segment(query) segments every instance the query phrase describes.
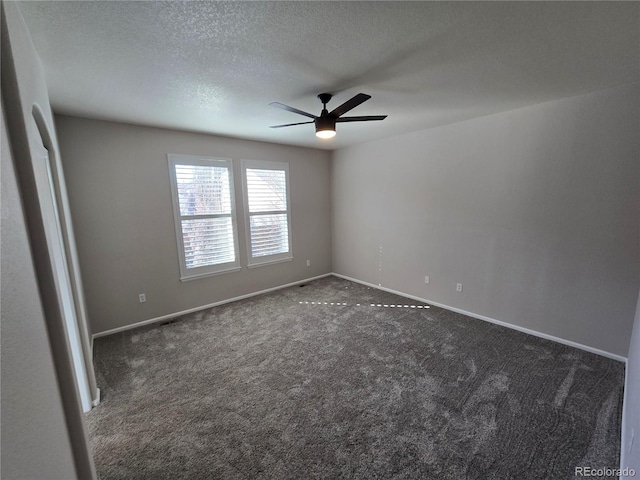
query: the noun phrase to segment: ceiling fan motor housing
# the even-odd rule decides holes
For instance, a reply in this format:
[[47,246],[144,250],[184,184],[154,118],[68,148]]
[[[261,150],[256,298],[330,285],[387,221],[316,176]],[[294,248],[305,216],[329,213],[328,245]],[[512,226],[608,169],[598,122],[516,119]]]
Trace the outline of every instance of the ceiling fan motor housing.
[[336,119],[331,116],[327,115],[325,116],[321,116],[316,118],[315,120],[316,132],[324,131],[328,130],[335,131]]

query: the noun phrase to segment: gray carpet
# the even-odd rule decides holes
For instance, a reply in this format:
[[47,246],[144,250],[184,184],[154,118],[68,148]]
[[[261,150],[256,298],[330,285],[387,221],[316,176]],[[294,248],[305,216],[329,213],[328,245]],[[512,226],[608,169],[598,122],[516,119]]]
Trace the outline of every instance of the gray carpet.
[[441,309],[330,276],[300,287],[293,287],[189,315],[169,324],[146,327],[95,340],[95,363],[104,401],[86,417],[100,479],[569,479],[577,466],[618,467],[624,371],[622,363]]

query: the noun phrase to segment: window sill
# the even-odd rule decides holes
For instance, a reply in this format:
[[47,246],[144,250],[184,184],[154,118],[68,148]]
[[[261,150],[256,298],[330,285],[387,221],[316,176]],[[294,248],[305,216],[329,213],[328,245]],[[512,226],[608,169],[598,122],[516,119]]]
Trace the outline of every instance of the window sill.
[[260,262],[262,263],[257,263],[249,264],[248,267],[250,269],[270,265],[287,262],[294,260],[292,256],[286,258],[268,261]]

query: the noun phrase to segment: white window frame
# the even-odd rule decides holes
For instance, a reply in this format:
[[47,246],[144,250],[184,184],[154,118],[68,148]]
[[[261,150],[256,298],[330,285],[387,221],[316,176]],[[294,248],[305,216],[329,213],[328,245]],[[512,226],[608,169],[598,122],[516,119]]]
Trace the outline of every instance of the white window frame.
[[[235,202],[235,195],[232,159],[178,154],[168,154],[169,170],[176,236],[179,257],[180,281],[186,281],[241,270],[238,244],[237,221]],[[229,173],[229,185],[231,214],[218,214],[191,216],[181,216],[178,194],[175,165],[215,166],[227,168]],[[182,230],[182,220],[190,218],[206,218],[231,217],[234,246],[235,261],[187,269]]]
[[[277,263],[289,261],[293,260],[291,212],[290,197],[289,164],[285,162],[278,162],[258,160],[242,160],[242,174],[245,209],[245,231],[248,268],[252,268]],[[287,252],[257,257],[253,257],[251,242],[251,229],[250,220],[252,215],[264,215],[276,213],[286,213],[281,211],[250,213],[249,208],[249,204],[247,180],[247,169],[276,170],[281,170],[285,172],[286,190],[286,205],[288,240],[288,244],[289,248]]]

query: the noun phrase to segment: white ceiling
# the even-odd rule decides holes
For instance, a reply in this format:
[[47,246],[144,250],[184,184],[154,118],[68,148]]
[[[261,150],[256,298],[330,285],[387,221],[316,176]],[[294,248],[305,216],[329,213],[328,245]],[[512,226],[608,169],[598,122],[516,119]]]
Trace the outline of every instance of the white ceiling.
[[[268,2],[127,2],[86,1],[78,2],[31,1],[19,3],[44,66],[53,109],[59,113],[321,148],[332,149],[547,101],[640,81],[640,4],[635,2]],[[328,141],[315,138],[313,124],[270,130],[269,125],[304,121],[308,118],[267,106],[275,100],[318,115],[322,106],[315,96],[324,91],[334,94],[329,111],[361,91],[374,97],[351,111],[350,115],[389,115],[383,122],[337,124],[337,137]]]

